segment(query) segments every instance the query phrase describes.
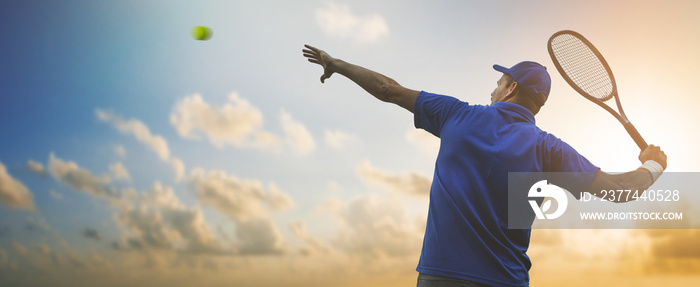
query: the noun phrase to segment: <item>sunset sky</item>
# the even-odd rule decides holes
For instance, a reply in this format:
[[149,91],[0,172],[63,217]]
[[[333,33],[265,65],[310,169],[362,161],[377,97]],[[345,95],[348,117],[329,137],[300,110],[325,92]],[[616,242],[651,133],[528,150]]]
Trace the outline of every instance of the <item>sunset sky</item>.
[[[700,172],[698,71],[700,64],[700,1],[364,1],[47,1],[0,1],[0,286],[101,286],[414,286],[427,213],[428,193],[440,139],[414,128],[412,114],[396,106],[380,102],[338,74],[320,84],[321,68],[301,56],[304,43],[323,49],[333,56],[381,72],[409,88],[450,95],[473,104],[487,104],[501,74],[492,69],[493,63],[509,67],[525,59],[547,66],[554,82],[548,102],[536,118],[539,127],[563,139],[606,172],[623,172],[638,168],[638,148],[613,117],[572,90],[557,73],[545,47],[552,33],[566,29],[578,31],[596,45],[613,69],[625,112],[648,143],[660,146],[668,156],[668,172]],[[700,285],[700,230],[537,230],[533,231],[530,250],[532,286]],[[207,41],[193,40],[189,31],[198,24],[212,27],[213,37]]]

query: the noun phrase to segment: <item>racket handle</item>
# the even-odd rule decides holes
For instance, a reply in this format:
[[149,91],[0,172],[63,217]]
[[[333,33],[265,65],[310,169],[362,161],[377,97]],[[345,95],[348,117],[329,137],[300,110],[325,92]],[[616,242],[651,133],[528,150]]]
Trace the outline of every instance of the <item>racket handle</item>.
[[623,125],[626,130],[628,133],[633,139],[640,149],[641,151],[645,150],[648,146],[648,145],[645,140],[644,140],[640,134],[632,124],[631,122],[628,122]]

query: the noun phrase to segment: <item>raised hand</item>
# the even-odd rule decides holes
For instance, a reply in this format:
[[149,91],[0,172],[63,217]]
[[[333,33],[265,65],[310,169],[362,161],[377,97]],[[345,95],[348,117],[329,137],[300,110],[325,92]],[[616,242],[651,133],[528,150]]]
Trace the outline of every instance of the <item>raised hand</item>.
[[309,45],[305,45],[306,49],[303,49],[303,55],[307,58],[309,62],[319,64],[324,68],[324,72],[320,79],[323,84],[325,79],[329,78],[335,72],[334,67],[334,63],[336,59],[332,57],[324,51]]
[[665,153],[660,149],[660,147],[652,145],[649,145],[645,150],[641,152],[639,156],[639,160],[643,163],[647,161],[648,160],[653,160],[660,164],[663,168],[665,171],[667,164],[667,157]]

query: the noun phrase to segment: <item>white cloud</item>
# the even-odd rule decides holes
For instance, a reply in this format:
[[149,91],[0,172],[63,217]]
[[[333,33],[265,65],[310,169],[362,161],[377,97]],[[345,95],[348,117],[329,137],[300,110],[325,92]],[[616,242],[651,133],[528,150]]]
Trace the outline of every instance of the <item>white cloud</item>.
[[174,193],[172,189],[163,186],[157,181],[148,191],[138,194],[132,194],[131,202],[121,205],[115,219],[124,232],[121,241],[115,246],[121,250],[164,250],[198,254],[229,254],[233,251],[225,246],[210,229],[204,218],[202,211],[197,207],[187,208]]
[[117,156],[121,158],[125,158],[126,156],[126,149],[121,145],[117,145],[114,147],[114,151]]
[[284,252],[283,245],[283,237],[275,224],[270,217],[255,217],[244,219],[233,219],[236,223],[236,238],[238,243],[237,248],[239,253],[245,255],[255,255],[280,254]]
[[192,139],[199,139],[204,135],[212,145],[221,148],[229,144],[240,148],[253,148],[263,150],[277,150],[284,145],[290,148],[298,154],[306,154],[312,151],[316,146],[313,136],[303,124],[293,119],[291,115],[283,110],[280,113],[280,125],[285,135],[277,135],[265,130],[262,112],[248,101],[234,92],[229,95],[228,102],[221,106],[213,106],[203,100],[201,95],[196,94],[184,98],[176,103],[170,115],[170,122],[182,137]]
[[263,113],[235,92],[230,94],[228,98],[229,102],[220,107],[212,106],[203,100],[200,94],[192,95],[181,100],[176,103],[170,116],[170,122],[176,129],[179,135],[186,138],[199,139],[200,135],[206,136],[212,144],[220,148],[227,144],[232,144],[239,147],[249,146],[262,147],[276,142],[280,140],[262,131],[263,123]]
[[412,129],[406,133],[406,140],[411,143],[415,145],[421,150],[429,155],[434,156],[438,155],[440,144],[440,139],[426,131],[421,129]]
[[304,255],[310,255],[316,252],[327,253],[330,251],[330,247],[320,239],[309,234],[307,230],[306,224],[303,220],[298,220],[289,223],[289,227],[293,234],[302,240],[306,245],[300,248],[300,252]]
[[337,130],[332,131],[326,130],[324,133],[325,137],[324,138],[325,143],[329,146],[336,149],[343,149],[350,143],[356,140],[358,138],[354,135],[350,134]]
[[170,156],[170,151],[166,140],[162,137],[151,133],[149,128],[141,121],[134,119],[125,120],[120,116],[113,113],[113,112],[96,109],[96,115],[100,121],[111,123],[115,129],[124,134],[134,136],[139,141],[145,144],[156,152],[162,160],[167,160]]
[[233,175],[228,175],[223,171],[214,170],[207,173],[201,169],[195,169],[190,176],[190,180],[191,186],[197,194],[199,201],[213,207],[222,213],[234,218],[246,219],[250,217],[259,217],[267,214],[264,206],[273,211],[280,211],[288,209],[294,206],[294,203],[290,197],[273,184],[268,184],[268,190],[266,191],[262,183],[257,180],[250,180],[240,179]]
[[178,182],[184,178],[185,172],[185,165],[181,159],[174,157],[170,159],[170,163],[172,166],[175,172],[176,176],[176,182]]
[[32,172],[43,177],[44,176],[46,175],[46,171],[44,167],[41,163],[32,160],[28,160],[27,163],[27,168]]
[[0,203],[11,208],[34,210],[33,194],[24,184],[11,176],[7,171],[6,167],[0,162]]
[[363,196],[345,202],[335,201],[325,209],[333,215],[340,229],[331,240],[332,245],[350,255],[363,256],[374,258],[413,256],[419,252],[423,236],[423,231],[417,221],[411,218],[402,205],[394,200],[382,199],[376,196]]
[[273,182],[267,185],[269,191],[266,196],[265,200],[271,211],[283,211],[294,207],[294,202],[290,196],[277,187]]
[[326,7],[316,9],[316,20],[322,31],[330,36],[342,39],[349,39],[361,43],[374,42],[383,37],[389,35],[389,28],[386,22],[382,16],[378,14],[360,16],[353,14],[348,5],[329,2]]
[[357,167],[357,174],[367,183],[376,185],[387,188],[391,191],[414,196],[425,197],[429,195],[431,183],[431,179],[427,176],[413,172],[398,174],[392,174],[388,172],[380,170],[372,166],[368,160],[363,160]]
[[315,141],[309,132],[304,125],[299,122],[295,121],[290,114],[282,110],[281,113],[281,121],[282,127],[286,135],[286,141],[297,153],[302,154],[307,154],[313,150],[316,146]]
[[89,171],[80,167],[74,162],[67,162],[56,157],[51,152],[48,165],[48,171],[56,180],[69,186],[76,191],[84,192],[88,194],[107,199],[119,199],[120,193],[109,186],[111,179],[106,174],[99,177],[94,175]]
[[[210,229],[199,206],[188,208],[175,194],[171,188],[165,187],[157,181],[148,191],[138,192],[133,191],[120,192],[110,187],[111,178],[107,175],[97,176],[73,162],[68,162],[56,157],[51,153],[47,170],[56,180],[69,186],[73,189],[109,201],[117,210],[114,216],[116,222],[122,231],[122,238],[113,246],[119,250],[128,251],[142,251],[144,256],[152,256],[151,251],[159,250],[191,255],[200,254],[211,254],[222,255],[235,253],[233,247],[222,242]],[[115,178],[128,178],[128,173],[121,163],[110,164],[110,170]],[[82,235],[94,238],[102,238],[92,229],[85,229]],[[51,190],[52,197],[61,198],[60,194]],[[71,261],[70,257],[64,257],[65,260]]]
[[[176,175],[176,181],[178,181],[184,176],[185,170],[185,165],[179,158],[171,158],[170,152],[167,141],[161,136],[152,134],[149,128],[142,122],[136,119],[123,120],[121,116],[109,111],[105,111],[97,108],[95,111],[98,118],[100,121],[111,123],[113,127],[123,134],[133,136],[139,141],[157,153],[161,160],[171,164]],[[121,146],[117,146],[115,149],[116,154],[121,156],[125,155],[125,149]]]
[[190,180],[191,188],[195,191],[201,203],[212,207],[221,213],[229,216],[236,224],[236,236],[238,252],[242,254],[278,254],[283,252],[282,242],[283,238],[277,227],[274,223],[269,213],[271,211],[281,211],[292,207],[294,203],[290,197],[273,184],[268,185],[267,192],[262,183],[256,180],[243,180],[222,171],[211,171],[207,173],[201,169],[196,169],[191,173]]
[[132,180],[131,179],[130,175],[127,169],[126,169],[120,161],[109,166],[109,169],[114,179],[120,179],[128,181]]

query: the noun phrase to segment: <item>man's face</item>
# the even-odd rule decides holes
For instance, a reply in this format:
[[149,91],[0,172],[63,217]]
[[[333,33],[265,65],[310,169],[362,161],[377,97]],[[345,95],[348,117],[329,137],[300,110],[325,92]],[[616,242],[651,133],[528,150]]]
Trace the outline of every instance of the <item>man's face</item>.
[[491,104],[493,104],[499,102],[504,101],[507,96],[512,93],[514,89],[513,84],[509,85],[509,80],[507,75],[503,73],[503,75],[497,82],[497,86],[491,94]]

